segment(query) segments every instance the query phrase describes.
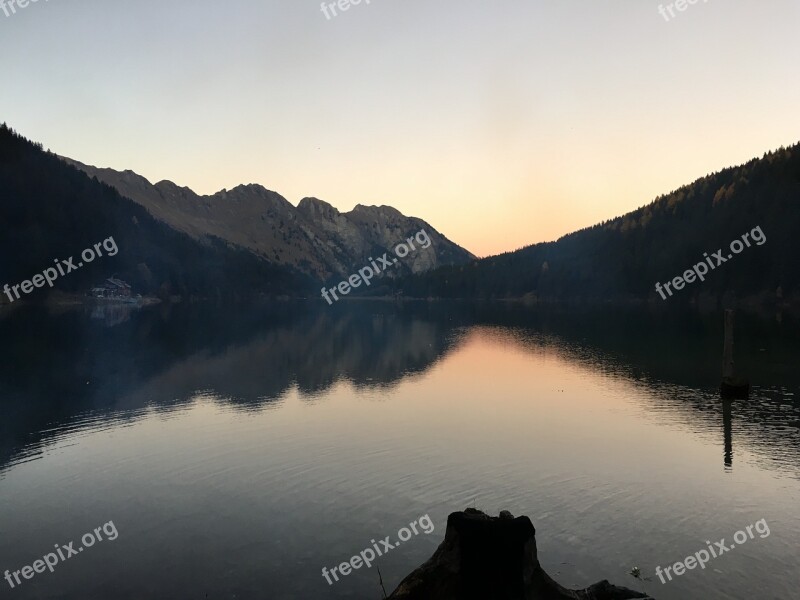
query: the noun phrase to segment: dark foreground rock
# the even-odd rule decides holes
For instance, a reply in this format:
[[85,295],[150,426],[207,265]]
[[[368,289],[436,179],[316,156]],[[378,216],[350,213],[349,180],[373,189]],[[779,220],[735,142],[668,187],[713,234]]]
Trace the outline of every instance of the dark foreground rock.
[[429,560],[404,579],[396,590],[389,596],[389,600],[623,600],[649,597],[644,594],[603,581],[582,590],[569,590],[559,585],[544,572],[538,560],[534,526],[527,516],[515,518],[505,510],[497,517],[491,517],[476,509],[468,509],[463,512],[452,513],[448,518],[445,539]]

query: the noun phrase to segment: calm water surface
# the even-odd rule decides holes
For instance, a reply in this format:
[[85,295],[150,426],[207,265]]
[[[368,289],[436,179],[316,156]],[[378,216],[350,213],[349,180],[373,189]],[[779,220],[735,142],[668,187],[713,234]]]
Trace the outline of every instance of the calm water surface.
[[[720,315],[532,310],[459,304],[354,302],[335,307],[288,304],[244,308],[189,306],[143,310],[81,309],[54,314],[38,309],[17,310],[0,318],[0,573],[16,570],[111,520],[120,537],[96,545],[13,589],[0,579],[0,597],[16,599],[381,599],[377,571],[361,568],[330,587],[321,576],[322,567],[331,568],[425,514],[429,514],[436,530],[415,536],[379,560],[387,591],[430,556],[443,537],[447,514],[470,506],[530,516],[536,527],[541,564],[563,585],[583,587],[603,578],[648,592],[659,599],[796,599],[800,582],[800,388],[798,323],[786,316],[738,317],[737,360],[756,386],[750,400],[723,405],[717,395],[721,342]],[[663,586],[654,574],[655,566],[667,566],[764,518],[771,535],[756,538]],[[648,582],[627,575],[637,565]]]

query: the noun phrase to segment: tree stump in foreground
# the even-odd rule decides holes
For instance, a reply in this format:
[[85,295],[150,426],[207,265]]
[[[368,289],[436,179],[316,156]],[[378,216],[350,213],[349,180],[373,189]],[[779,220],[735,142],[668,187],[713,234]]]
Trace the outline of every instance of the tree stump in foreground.
[[394,592],[389,596],[389,600],[624,600],[638,598],[648,599],[647,595],[603,581],[582,590],[568,590],[557,583],[544,572],[538,560],[534,526],[527,516],[515,518],[505,510],[497,517],[491,517],[475,509],[450,514],[444,540],[430,559],[405,578]]

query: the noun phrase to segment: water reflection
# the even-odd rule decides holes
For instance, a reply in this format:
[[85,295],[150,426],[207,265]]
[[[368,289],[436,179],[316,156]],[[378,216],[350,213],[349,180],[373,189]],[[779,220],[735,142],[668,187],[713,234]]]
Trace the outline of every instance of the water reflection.
[[[790,563],[800,528],[795,519],[798,475],[797,330],[790,320],[737,319],[738,361],[754,384],[751,400],[722,403],[719,396],[721,321],[713,315],[537,310],[476,304],[352,302],[333,307],[288,303],[255,306],[160,306],[97,319],[83,309],[51,313],[31,308],[0,319],[0,483],[0,563],[21,565],[57,539],[69,539],[104,515],[120,526],[120,541],[108,554],[98,553],[23,591],[20,598],[265,597],[278,599],[375,597],[374,573],[361,571],[334,588],[318,577],[320,567],[350,555],[368,540],[428,511],[442,526],[447,513],[474,502],[491,510],[509,509],[533,517],[555,574],[577,587],[606,577],[623,582],[632,565],[657,565],[697,546],[696,535],[723,536],[762,516],[779,525],[768,543],[737,551],[723,566],[653,592],[665,600],[765,591],[769,597],[791,597]],[[384,564],[389,588],[431,553],[440,539],[432,536],[400,548]]]
[[724,463],[726,471],[732,471],[733,463],[733,445],[732,422],[732,401],[722,400],[723,408],[724,445]]
[[629,311],[533,311],[522,308],[461,303],[365,302],[320,309],[316,304],[284,303],[236,308],[203,304],[140,309],[121,306],[47,314],[41,309],[24,309],[0,321],[0,392],[4,419],[0,420],[0,468],[36,457],[53,436],[82,427],[94,427],[103,420],[133,421],[149,406],[167,410],[188,401],[199,391],[212,389],[217,400],[244,411],[263,410],[294,387],[310,401],[343,379],[365,389],[390,388],[402,380],[430,370],[459,346],[470,331],[481,328],[529,353],[553,352],[604,377],[633,382],[642,387],[641,407],[652,418],[679,424],[701,436],[714,435],[722,420],[724,435],[724,469],[733,469],[733,434],[766,464],[797,473],[800,460],[800,408],[793,392],[797,390],[795,366],[800,355],[796,321],[741,317],[737,322],[738,363],[747,367],[754,386],[750,401],[722,402],[717,395],[720,361],[721,320],[717,315],[665,314]]
[[131,317],[139,308],[138,306],[113,302],[106,302],[96,301],[92,304],[87,306],[86,310],[90,312],[91,319],[102,322],[105,327],[112,327],[128,321]]

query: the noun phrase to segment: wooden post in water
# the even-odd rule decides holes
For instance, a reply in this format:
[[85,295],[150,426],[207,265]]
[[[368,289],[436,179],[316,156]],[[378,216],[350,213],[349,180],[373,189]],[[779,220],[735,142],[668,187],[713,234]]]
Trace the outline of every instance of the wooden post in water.
[[746,380],[736,377],[735,373],[733,356],[734,350],[734,310],[730,309],[726,309],[724,313],[724,336],[722,381],[720,389],[721,395],[723,399],[743,399],[748,397],[749,393],[749,384]]
[[734,311],[730,309],[724,310],[724,336],[723,359],[723,381],[728,380],[732,380],[734,376],[733,345]]

